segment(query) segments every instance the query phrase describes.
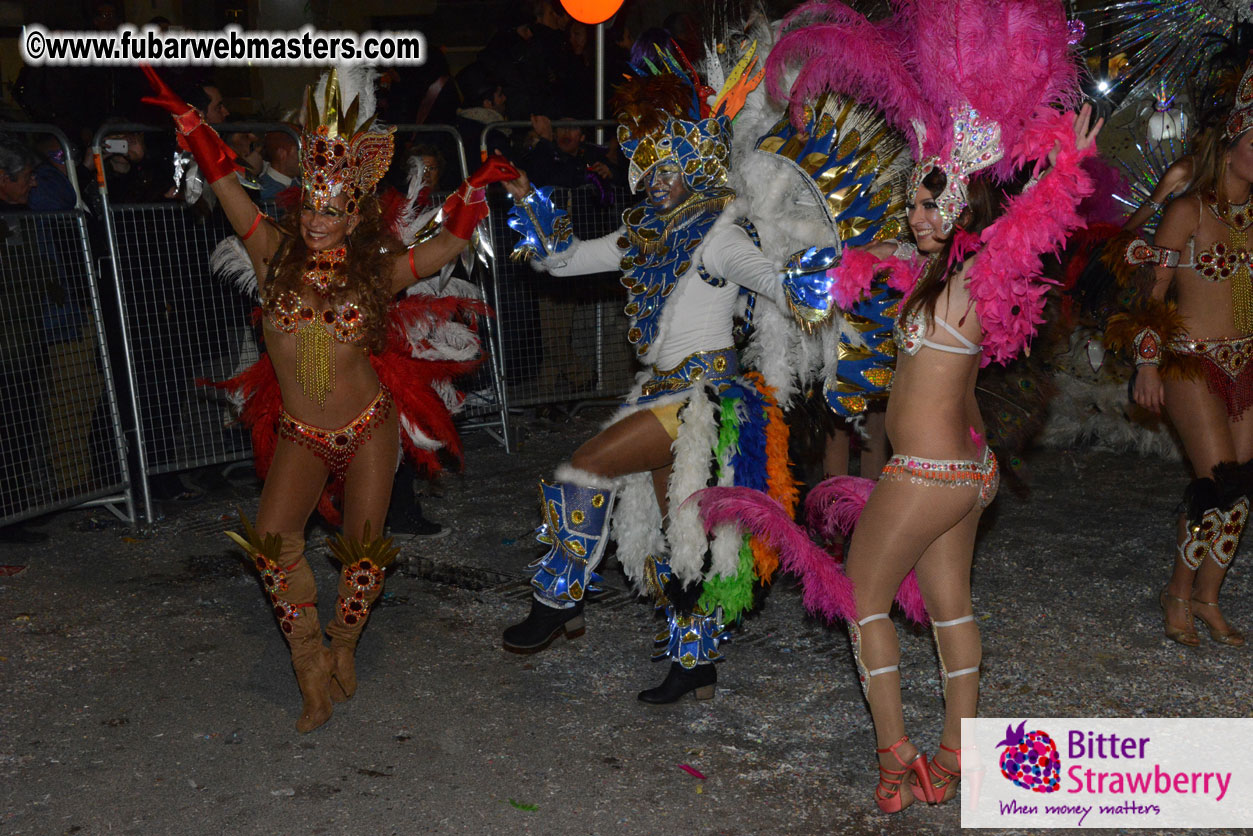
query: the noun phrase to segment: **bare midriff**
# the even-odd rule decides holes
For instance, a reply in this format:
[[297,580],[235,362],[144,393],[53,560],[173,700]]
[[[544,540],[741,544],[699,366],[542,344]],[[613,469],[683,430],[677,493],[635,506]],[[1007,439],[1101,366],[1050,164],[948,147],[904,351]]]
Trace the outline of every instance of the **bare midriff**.
[[[893,453],[948,460],[975,459],[979,449],[971,436],[971,429],[982,435],[985,428],[975,398],[975,382],[979,371],[981,355],[955,354],[924,346],[914,356],[899,352],[886,414],[886,431]],[[937,299],[935,314],[956,327],[973,343],[978,344],[981,338],[975,312],[971,310],[963,276],[959,274],[949,279],[950,286]],[[926,339],[950,345],[958,344],[954,337],[931,323]]]
[[297,335],[279,330],[267,317],[264,321],[264,334],[267,348],[277,376],[284,408],[289,414],[301,421],[318,427],[331,428],[342,426],[356,418],[378,393],[380,384],[365,348],[358,344],[333,341],[335,376],[334,386],[323,407],[308,397],[297,380]]
[[899,355],[886,415],[886,430],[893,452],[938,459],[974,459],[979,450],[970,433],[971,427],[982,436],[984,425],[975,398],[974,389],[979,367],[979,355],[951,354],[924,347],[916,356]]

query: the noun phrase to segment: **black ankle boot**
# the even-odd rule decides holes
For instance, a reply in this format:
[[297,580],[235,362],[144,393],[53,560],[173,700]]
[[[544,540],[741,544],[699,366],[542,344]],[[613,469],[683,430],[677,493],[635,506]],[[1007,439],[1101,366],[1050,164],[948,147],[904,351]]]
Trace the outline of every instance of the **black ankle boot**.
[[583,615],[584,602],[580,600],[573,608],[561,609],[548,606],[532,598],[530,613],[525,620],[506,629],[503,634],[503,648],[509,651],[524,654],[536,653],[544,649],[563,631],[569,641],[582,636],[585,630]]
[[677,661],[672,663],[666,678],[660,686],[640,692],[638,696],[639,700],[652,704],[666,704],[675,702],[689,692],[695,691],[695,699],[710,699],[714,697],[717,677],[715,665],[711,664],[700,664],[690,669],[685,668]]

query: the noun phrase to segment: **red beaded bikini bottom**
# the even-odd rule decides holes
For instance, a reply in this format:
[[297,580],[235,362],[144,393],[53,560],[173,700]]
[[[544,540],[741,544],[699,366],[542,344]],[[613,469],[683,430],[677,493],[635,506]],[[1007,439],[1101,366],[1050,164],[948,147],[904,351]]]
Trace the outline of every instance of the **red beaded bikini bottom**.
[[309,449],[323,461],[336,479],[342,480],[358,449],[371,438],[374,429],[388,419],[392,408],[392,399],[387,389],[381,387],[378,394],[360,415],[341,428],[335,429],[324,429],[301,422],[283,410],[278,417],[278,433],[280,438],[297,443]]
[[1194,339],[1185,336],[1172,340],[1168,345],[1169,349],[1178,355],[1190,357],[1200,362],[1208,387],[1212,393],[1222,398],[1230,418],[1237,419],[1253,404],[1253,348],[1253,337],[1245,337],[1206,339]]

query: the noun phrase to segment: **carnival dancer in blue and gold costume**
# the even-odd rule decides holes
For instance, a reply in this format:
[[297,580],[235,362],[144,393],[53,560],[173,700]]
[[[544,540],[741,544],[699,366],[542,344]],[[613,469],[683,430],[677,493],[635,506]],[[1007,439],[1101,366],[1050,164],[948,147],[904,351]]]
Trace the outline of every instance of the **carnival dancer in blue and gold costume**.
[[503,632],[505,649],[525,653],[541,651],[562,632],[570,639],[583,633],[584,594],[600,579],[595,572],[612,532],[624,572],[640,592],[650,591],[667,612],[669,629],[657,638],[658,657],[673,661],[664,684],[639,694],[646,703],[671,703],[692,690],[699,699],[713,696],[723,628],[751,606],[756,582],[769,579],[778,557],[746,536],[706,537],[694,504],[683,505],[692,492],[711,484],[756,486],[792,506],[797,492],[788,471],[786,429],[774,393],[760,374],[742,372],[735,346],[737,313],[751,321],[754,308],[772,304],[810,322],[823,319],[830,308],[828,279],[824,274],[836,251],[809,249],[794,256],[782,270],[760,252],[751,226],[724,210],[736,196],[728,184],[733,117],[761,76],[753,74],[755,44],[748,46],[715,97],[676,47],[657,55],[654,73],[620,85],[612,103],[633,189],[645,188],[647,199],[624,212],[620,230],[590,242],[573,239],[566,213],[553,207],[549,189],[531,189],[525,178],[506,184],[517,204],[509,224],[523,236],[514,254],[530,258],[534,268],[556,275],[592,274],[620,268],[628,296],[629,338],[646,370],[609,424],[556,470],[555,481],[540,483],[543,517],[538,539],[551,548],[535,565],[531,614]]

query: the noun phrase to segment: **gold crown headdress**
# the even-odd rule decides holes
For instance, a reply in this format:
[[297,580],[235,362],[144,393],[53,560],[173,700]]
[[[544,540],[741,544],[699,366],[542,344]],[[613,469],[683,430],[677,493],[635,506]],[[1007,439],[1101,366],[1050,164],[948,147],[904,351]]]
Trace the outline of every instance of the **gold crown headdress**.
[[[947,152],[921,160],[914,169],[910,179],[909,196],[913,197],[927,175],[936,168],[946,175],[946,186],[935,199],[942,222],[942,232],[947,234],[968,204],[967,188],[971,174],[994,165],[1005,156],[1001,141],[1001,127],[997,122],[984,118],[970,105],[960,105],[950,109],[953,137]],[[925,141],[925,125],[915,120],[914,125],[918,148],[922,148]]]
[[[345,212],[356,214],[361,199],[373,193],[390,164],[394,149],[394,127],[383,128],[374,117],[373,71],[355,66],[340,72],[333,68],[323,78],[317,90],[309,88],[302,136],[301,165],[305,193],[318,211],[323,211],[337,194],[346,194]],[[322,106],[318,109],[317,94],[321,92]],[[351,99],[345,110],[342,103],[350,95]]]

